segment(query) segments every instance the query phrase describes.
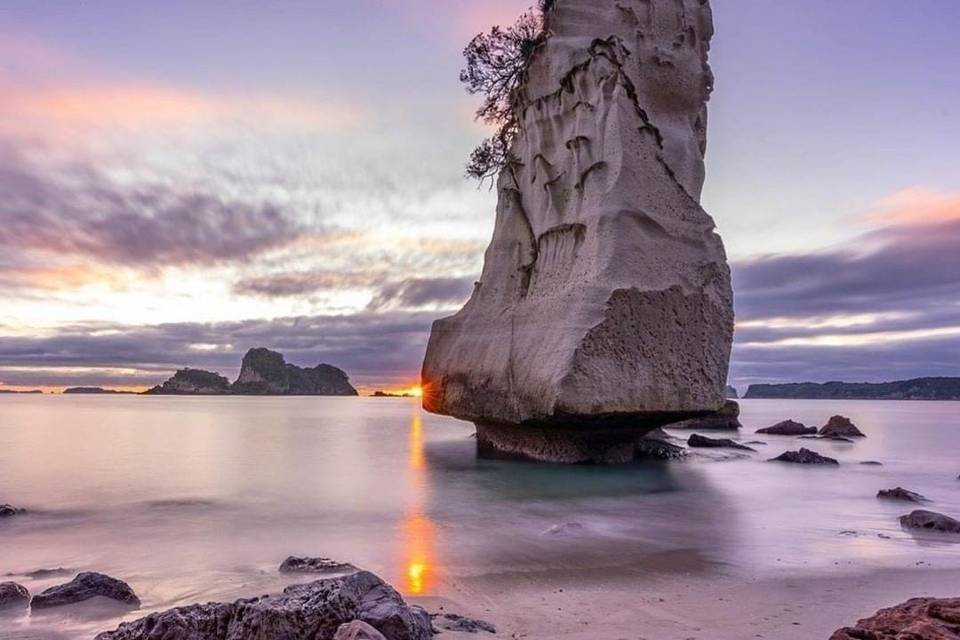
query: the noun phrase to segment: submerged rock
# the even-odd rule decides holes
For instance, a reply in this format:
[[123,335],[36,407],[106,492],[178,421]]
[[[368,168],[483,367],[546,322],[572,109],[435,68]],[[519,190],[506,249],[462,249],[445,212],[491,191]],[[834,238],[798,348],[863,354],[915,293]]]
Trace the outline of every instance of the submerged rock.
[[960,533],[960,522],[946,515],[935,512],[924,510],[915,510],[908,514],[900,517],[899,521],[902,527],[910,529],[919,529],[944,533]]
[[20,515],[26,513],[26,510],[21,508],[17,508],[9,504],[0,504],[0,518],[13,517],[11,516]]
[[727,438],[716,439],[703,436],[696,434],[691,434],[687,442],[688,446],[696,448],[731,448],[750,451],[755,451],[755,449]]
[[788,419],[766,428],[758,429],[756,433],[793,436],[800,435],[812,435],[817,433],[816,427],[809,427],[798,422]]
[[667,428],[674,429],[719,430],[735,430],[740,429],[742,425],[739,420],[740,410],[739,403],[729,399],[719,411],[703,416],[665,425]]
[[928,501],[925,497],[920,494],[907,490],[901,487],[897,487],[893,489],[881,490],[877,493],[877,498],[886,499],[906,501],[918,503]]
[[849,438],[856,437],[866,437],[847,417],[836,415],[831,417],[827,423],[821,427],[818,433],[822,436],[831,437]]
[[332,640],[387,640],[384,636],[372,626],[360,620],[355,620],[342,624],[337,630]]
[[443,614],[432,614],[430,616],[434,626],[439,630],[472,633],[484,632],[496,634],[496,627],[492,624],[482,620],[470,618],[456,614],[445,613]]
[[515,95],[518,132],[511,154],[517,159],[499,175],[497,214],[481,277],[464,309],[433,324],[422,370],[425,409],[477,423],[488,446],[542,460],[580,461],[584,458],[619,460],[627,456],[637,435],[656,427],[722,409],[733,330],[732,297],[728,264],[713,221],[698,203],[704,176],[706,102],[713,83],[706,56],[713,30],[709,4],[704,0],[572,0],[554,3],[546,12],[545,41],[533,51],[527,72]]
[[231,387],[231,393],[245,395],[329,395],[352,396],[358,395],[356,389],[350,384],[348,376],[343,370],[328,364],[320,364],[313,368],[302,368],[286,362],[283,355],[265,348],[255,348],[249,350],[244,356],[239,377]]
[[673,460],[683,458],[687,452],[683,447],[670,442],[671,437],[659,428],[657,428],[643,436],[636,441],[633,448],[633,459],[638,460]]
[[830,636],[830,640],[960,640],[960,598],[945,599],[927,598],[915,598],[896,606],[880,610],[871,617],[859,620],[854,627],[846,627],[839,629]]
[[840,442],[851,443],[855,441],[847,437],[835,435],[804,435],[799,437],[802,439],[825,440]]
[[578,522],[567,522],[554,525],[542,532],[542,535],[553,537],[564,537],[582,535],[586,530],[583,524]]
[[799,451],[787,451],[769,461],[776,461],[803,464],[816,464],[839,465],[838,460],[824,456],[818,453],[802,447]]
[[34,596],[31,602],[32,609],[39,609],[69,605],[85,601],[95,597],[103,597],[132,608],[139,608],[140,600],[127,583],[104,574],[93,572],[84,572],[77,575],[71,582],[49,588]]
[[279,566],[278,571],[282,573],[299,573],[322,574],[349,573],[359,571],[353,564],[339,562],[328,558],[317,557],[319,558],[289,556]]
[[30,603],[30,594],[28,590],[20,584],[13,582],[0,582],[0,610],[6,610],[16,608],[25,608]]
[[368,624],[389,640],[430,640],[431,626],[429,615],[420,607],[407,605],[402,598],[392,587],[370,572],[361,571],[344,577],[322,579],[309,583],[287,587],[281,595],[239,600],[232,603],[211,603],[190,605],[152,614],[135,621],[121,624],[116,630],[99,634],[96,640],[167,640],[175,638],[194,640],[241,640],[333,638],[343,624],[358,620]]

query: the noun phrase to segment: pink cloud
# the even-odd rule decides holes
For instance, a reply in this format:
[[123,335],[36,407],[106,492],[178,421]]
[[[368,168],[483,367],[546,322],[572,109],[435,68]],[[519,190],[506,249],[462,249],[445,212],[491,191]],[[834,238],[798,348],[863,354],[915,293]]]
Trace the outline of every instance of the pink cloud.
[[960,193],[946,193],[923,187],[913,187],[895,193],[880,201],[876,207],[866,216],[870,222],[891,225],[930,225],[960,220]]

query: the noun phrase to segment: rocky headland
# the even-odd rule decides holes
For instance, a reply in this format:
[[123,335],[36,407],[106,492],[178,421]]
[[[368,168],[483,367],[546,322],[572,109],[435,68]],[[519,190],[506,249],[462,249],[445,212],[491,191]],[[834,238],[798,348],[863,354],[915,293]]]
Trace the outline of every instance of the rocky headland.
[[723,245],[711,218],[700,205],[706,143],[706,103],[714,84],[707,57],[713,27],[709,3],[704,0],[605,0],[597,2],[547,2],[542,35],[533,45],[510,107],[518,131],[497,182],[498,199],[495,226],[479,281],[462,311],[434,323],[422,369],[425,409],[476,423],[478,439],[488,450],[498,449],[533,459],[572,462],[618,462],[627,459],[644,433],[660,426],[722,409],[733,330],[730,276]]
[[756,384],[750,385],[744,397],[748,399],[762,398],[773,399],[860,399],[883,400],[960,400],[960,377],[925,377],[907,380],[878,383],[854,383],[834,381],[825,383],[816,383]]
[[303,368],[286,362],[283,354],[262,347],[251,349],[245,354],[237,380],[231,384],[227,378],[217,373],[198,369],[181,369],[161,385],[156,386],[144,393],[154,395],[309,395],[354,396],[358,395],[345,371],[328,364],[320,364],[312,368]]

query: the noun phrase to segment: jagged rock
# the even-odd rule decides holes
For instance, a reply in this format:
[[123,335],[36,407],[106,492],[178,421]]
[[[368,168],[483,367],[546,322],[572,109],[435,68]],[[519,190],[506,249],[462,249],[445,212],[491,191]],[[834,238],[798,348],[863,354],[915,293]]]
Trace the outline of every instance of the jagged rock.
[[819,435],[830,437],[840,437],[844,438],[859,437],[866,437],[847,417],[836,415],[831,417],[827,423],[818,431]]
[[742,426],[739,420],[740,408],[738,403],[732,400],[727,400],[721,410],[707,415],[678,422],[666,425],[666,428],[675,429],[718,430],[736,430],[741,428]]
[[322,574],[351,573],[359,570],[352,564],[339,562],[328,558],[320,558],[300,557],[290,556],[283,561],[277,570],[282,573],[303,573]]
[[217,373],[198,369],[183,368],[179,370],[161,385],[155,386],[148,390],[146,394],[163,395],[221,395],[230,393],[230,384],[227,378]]
[[831,635],[830,640],[960,640],[960,598],[947,599],[925,598],[915,598],[896,606],[880,610],[874,616],[859,620],[855,626],[839,629]]
[[799,451],[787,451],[769,461],[776,461],[803,464],[820,464],[839,465],[838,460],[824,456],[818,453],[802,447]]
[[670,442],[671,437],[661,429],[657,428],[639,438],[634,444],[632,457],[636,460],[673,460],[682,458],[687,454],[686,450],[682,447]]
[[26,510],[21,508],[17,508],[9,504],[0,504],[0,518],[13,517],[11,516],[20,515],[26,513]]
[[727,438],[716,439],[707,437],[697,434],[691,434],[687,441],[688,447],[701,448],[731,448],[750,451],[755,451],[755,449]]
[[337,630],[332,640],[387,640],[384,636],[372,626],[360,620],[355,620],[342,624]]
[[470,618],[456,614],[445,613],[443,614],[431,614],[431,619],[435,627],[444,631],[450,631],[472,633],[477,633],[481,631],[487,632],[492,634],[496,634],[496,627],[492,624],[482,620]]
[[140,600],[127,583],[104,574],[93,572],[84,572],[77,575],[71,582],[49,588],[34,596],[31,602],[32,609],[40,609],[67,605],[82,602],[98,596],[103,597],[132,608],[139,608]]
[[352,396],[358,395],[345,372],[338,368],[327,364],[320,364],[313,368],[303,368],[287,363],[283,355],[265,348],[255,348],[249,350],[244,357],[238,379],[234,382],[231,388],[232,393],[247,395],[329,395]]
[[756,433],[793,436],[800,435],[812,435],[817,433],[816,427],[808,427],[798,422],[788,419],[771,426],[757,430]]
[[485,439],[490,446],[544,460],[559,450],[564,461],[584,459],[556,443],[559,439],[596,440],[592,449],[609,448],[613,454],[592,454],[592,458],[620,460],[640,432],[722,408],[733,329],[732,299],[729,272],[722,243],[699,200],[703,180],[707,101],[713,81],[706,57],[713,30],[709,4],[704,0],[569,0],[553,3],[546,15],[546,41],[535,50],[517,93],[518,136],[510,154],[516,158],[499,174],[496,222],[479,283],[460,313],[434,322],[423,366],[424,408],[489,426]]
[[30,601],[30,595],[28,590],[20,584],[13,582],[0,582],[0,610],[26,607]]
[[407,605],[402,598],[392,587],[370,572],[362,571],[344,577],[323,579],[309,583],[287,587],[281,595],[239,600],[232,603],[195,604],[152,614],[135,621],[121,624],[116,630],[99,634],[95,640],[168,640],[173,638],[195,640],[239,640],[332,638],[343,624],[359,620],[372,626],[388,640],[430,640],[431,626],[429,615],[420,607]]
[[877,493],[877,498],[907,501],[916,503],[927,502],[926,498],[920,494],[907,490],[901,487],[897,487],[893,489],[881,490]]
[[908,514],[900,517],[899,521],[902,527],[912,529],[920,529],[931,531],[946,533],[960,533],[960,522],[946,515],[935,512],[924,510],[915,510]]

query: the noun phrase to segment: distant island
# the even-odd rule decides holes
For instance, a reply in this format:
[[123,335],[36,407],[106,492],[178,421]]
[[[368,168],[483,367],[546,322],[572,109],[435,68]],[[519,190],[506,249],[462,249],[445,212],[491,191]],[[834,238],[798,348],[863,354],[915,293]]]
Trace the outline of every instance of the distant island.
[[822,383],[755,384],[749,386],[744,398],[749,399],[859,399],[884,400],[960,400],[960,377],[924,377],[907,380],[878,383],[853,383],[834,381]]
[[106,389],[101,387],[72,387],[64,390],[63,394],[89,394],[93,395],[106,394],[133,394],[136,392],[126,391],[122,391],[110,389]]
[[0,389],[0,394],[41,394],[45,393],[41,390],[27,390],[19,391],[21,390],[4,389]]
[[286,362],[283,354],[260,347],[249,350],[244,357],[238,379],[231,384],[227,378],[217,373],[198,369],[185,368],[179,370],[165,382],[148,390],[144,394],[157,395],[299,395],[354,396],[359,395],[344,371],[330,364],[320,364],[313,368],[303,368]]
[[415,394],[406,392],[400,393],[396,393],[386,392],[378,390],[373,393],[371,397],[379,397],[402,398],[409,398],[416,397]]

